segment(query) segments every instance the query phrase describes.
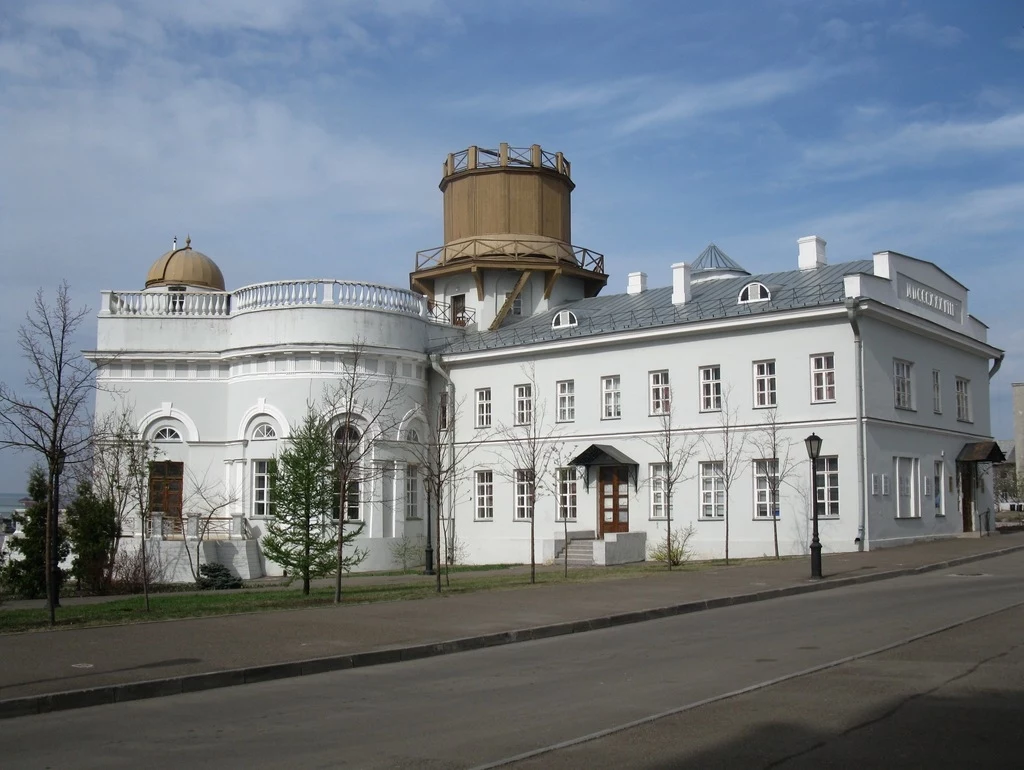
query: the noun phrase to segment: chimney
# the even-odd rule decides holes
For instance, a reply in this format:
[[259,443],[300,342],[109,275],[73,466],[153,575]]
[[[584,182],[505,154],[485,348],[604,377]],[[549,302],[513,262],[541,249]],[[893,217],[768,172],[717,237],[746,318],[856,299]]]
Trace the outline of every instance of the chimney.
[[631,295],[643,293],[647,290],[647,274],[643,272],[634,272],[628,274],[627,294]]
[[813,269],[827,265],[826,252],[826,241],[818,236],[807,236],[798,239],[798,265],[801,270]]
[[673,280],[673,286],[672,301],[673,305],[681,305],[690,301],[691,293],[690,266],[684,262],[672,264]]

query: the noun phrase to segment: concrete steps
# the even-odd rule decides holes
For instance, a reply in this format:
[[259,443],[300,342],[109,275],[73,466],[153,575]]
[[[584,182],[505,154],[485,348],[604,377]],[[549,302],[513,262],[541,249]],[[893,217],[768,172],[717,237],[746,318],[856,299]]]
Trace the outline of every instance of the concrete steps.
[[[593,539],[578,539],[569,541],[568,548],[568,566],[593,566]],[[565,548],[556,556],[555,563],[562,563],[565,557]]]

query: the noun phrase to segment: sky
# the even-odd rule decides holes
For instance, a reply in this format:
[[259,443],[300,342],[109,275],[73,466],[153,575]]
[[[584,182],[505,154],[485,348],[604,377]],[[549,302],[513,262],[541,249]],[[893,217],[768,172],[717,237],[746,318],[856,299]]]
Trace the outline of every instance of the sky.
[[[860,259],[887,248],[934,262],[970,287],[970,311],[990,326],[989,341],[1008,353],[992,385],[994,435],[1011,437],[1010,382],[1024,380],[1024,112],[1024,6],[1017,0],[734,0],[174,0],[2,0],[0,21],[0,380],[17,387],[25,377],[15,335],[36,290],[68,280],[75,303],[93,309],[77,344],[92,348],[101,289],[141,290],[149,267],[177,235],[219,263],[230,289],[267,279],[328,277],[406,286],[416,252],[442,243],[440,165],[449,151],[507,143],[564,152],[573,165],[573,241],[606,255],[610,293],[625,290],[627,272],[647,271],[651,286],[671,285],[670,264],[691,260],[711,241],[753,273],[794,268],[799,237],[816,233],[828,241],[829,262]],[[0,490],[21,491],[30,457],[0,453]]]

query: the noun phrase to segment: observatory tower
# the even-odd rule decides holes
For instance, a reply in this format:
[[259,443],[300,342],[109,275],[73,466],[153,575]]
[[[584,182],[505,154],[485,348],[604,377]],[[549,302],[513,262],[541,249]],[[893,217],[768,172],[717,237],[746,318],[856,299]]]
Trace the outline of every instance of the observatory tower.
[[561,153],[547,153],[538,145],[519,149],[502,142],[498,149],[487,149],[474,146],[446,157],[440,188],[444,196],[444,246],[417,253],[415,270],[410,274],[411,289],[427,295],[434,312],[455,325],[494,330],[520,316],[542,312],[568,301],[597,295],[607,282],[603,255],[571,244],[571,193],[575,186],[570,177],[570,164]]

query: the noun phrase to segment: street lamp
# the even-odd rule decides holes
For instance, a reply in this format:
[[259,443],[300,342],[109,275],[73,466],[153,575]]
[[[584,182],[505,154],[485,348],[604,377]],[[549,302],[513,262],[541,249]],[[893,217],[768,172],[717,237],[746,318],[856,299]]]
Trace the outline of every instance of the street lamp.
[[816,468],[822,445],[822,439],[813,433],[804,440],[811,466],[811,499],[813,528],[810,547],[811,555],[811,578],[822,578],[821,544],[819,539],[818,522],[817,491],[817,479]]

